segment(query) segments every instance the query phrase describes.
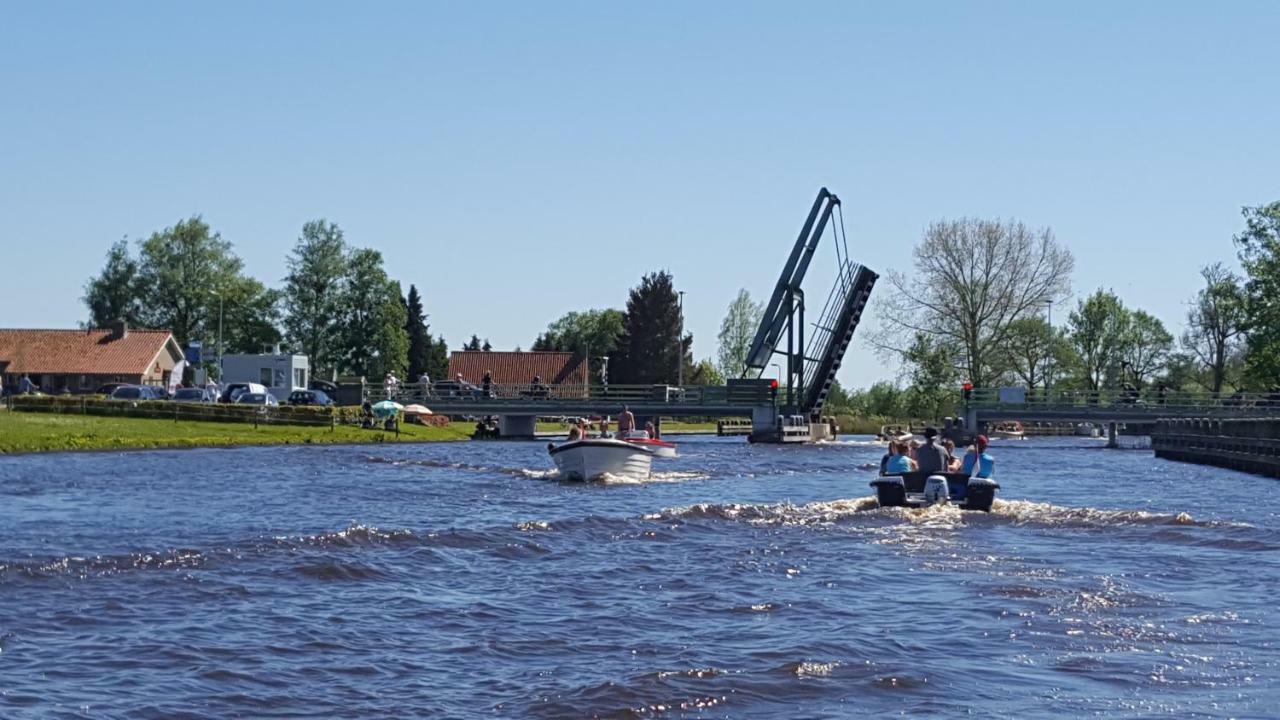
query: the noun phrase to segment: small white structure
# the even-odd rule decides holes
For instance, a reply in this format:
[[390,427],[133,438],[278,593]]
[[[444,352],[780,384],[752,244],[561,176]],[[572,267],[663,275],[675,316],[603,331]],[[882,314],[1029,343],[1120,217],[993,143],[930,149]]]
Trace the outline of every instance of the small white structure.
[[310,379],[309,361],[306,355],[278,354],[258,354],[224,355],[222,362],[222,383],[237,382],[249,382],[258,383],[266,387],[271,395],[280,401],[286,400],[292,391],[306,388]]

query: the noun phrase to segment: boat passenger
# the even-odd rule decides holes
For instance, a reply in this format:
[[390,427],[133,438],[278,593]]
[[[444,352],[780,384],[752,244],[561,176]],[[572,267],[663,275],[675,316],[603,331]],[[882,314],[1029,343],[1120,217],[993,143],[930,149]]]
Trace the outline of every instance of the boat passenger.
[[937,429],[933,427],[927,427],[924,431],[925,443],[917,448],[915,456],[919,470],[931,473],[946,472],[950,458],[945,449],[935,444],[938,433]]
[[884,475],[888,474],[887,467],[888,463],[897,455],[897,441],[890,439],[887,444],[886,452],[880,462],[880,474]]
[[886,474],[899,474],[914,471],[917,463],[908,456],[908,449],[906,445],[900,442],[893,445],[894,453],[886,464]]
[[955,456],[955,443],[952,439],[948,438],[943,441],[943,447],[947,454],[948,459],[947,466],[947,472],[960,472],[961,466],[961,460]]
[[582,439],[582,435],[579,427],[575,426],[570,428],[568,435],[568,441],[571,442],[576,441]]
[[619,415],[617,433],[619,438],[625,438],[629,436],[631,432],[635,430],[635,420],[634,416],[627,405],[624,405],[622,411]]
[[610,436],[608,428],[609,428],[609,422],[607,417],[603,417],[600,422],[600,438],[609,438]]
[[651,422],[646,422],[645,429],[650,439],[660,439],[658,433],[655,423]]
[[[962,470],[965,474],[981,478],[992,478],[994,474],[994,458],[985,452],[988,446],[988,439],[984,434],[976,437],[974,449],[966,454],[963,461]],[[974,470],[975,462],[978,466],[976,474]]]

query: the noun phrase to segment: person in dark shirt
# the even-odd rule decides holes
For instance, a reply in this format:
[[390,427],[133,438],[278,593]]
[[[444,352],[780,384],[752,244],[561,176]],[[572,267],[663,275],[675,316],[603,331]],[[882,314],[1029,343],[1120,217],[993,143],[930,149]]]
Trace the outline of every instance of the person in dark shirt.
[[934,443],[938,433],[937,428],[929,427],[924,430],[925,443],[917,449],[916,459],[919,470],[931,473],[947,472],[950,459],[946,450]]

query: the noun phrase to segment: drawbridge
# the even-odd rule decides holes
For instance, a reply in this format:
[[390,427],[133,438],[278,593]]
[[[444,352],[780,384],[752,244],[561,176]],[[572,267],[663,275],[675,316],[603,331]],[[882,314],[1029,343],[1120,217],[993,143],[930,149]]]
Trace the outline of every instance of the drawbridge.
[[[786,370],[779,379],[781,400],[772,428],[762,428],[758,418],[752,436],[759,440],[807,439],[809,423],[819,423],[825,402],[879,275],[852,260],[849,253],[839,198],[824,187],[818,193],[763,314],[746,359],[743,378],[759,378],[771,364],[777,364]],[[804,282],[820,241],[829,229],[835,248],[835,280],[812,327],[805,326],[806,298]],[[775,356],[782,356],[782,363],[775,363]]]

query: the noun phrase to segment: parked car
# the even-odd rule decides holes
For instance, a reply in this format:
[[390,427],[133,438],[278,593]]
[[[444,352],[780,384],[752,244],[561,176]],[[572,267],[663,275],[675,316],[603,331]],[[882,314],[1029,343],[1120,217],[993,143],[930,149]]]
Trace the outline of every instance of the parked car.
[[245,392],[238,395],[235,404],[255,405],[267,407],[268,406],[279,406],[278,402],[273,396],[268,393],[262,392]]
[[331,397],[336,396],[338,392],[338,388],[337,384],[332,382],[313,378],[308,384],[308,390],[319,390]]
[[97,388],[94,394],[109,396],[113,394],[115,390],[121,387],[127,387],[131,384],[120,382],[115,382],[113,383],[107,383]]
[[247,392],[261,394],[267,394],[268,392],[265,386],[257,383],[247,382],[235,382],[226,384],[218,401],[224,403],[235,403],[240,395]]
[[465,381],[444,380],[435,382],[432,387],[433,394],[438,397],[471,397],[478,398],[483,395],[481,388],[475,385]]
[[320,390],[296,390],[289,395],[286,402],[290,405],[311,406],[331,406],[335,403],[326,393]]
[[216,395],[210,390],[203,388],[181,388],[176,391],[172,397],[173,402],[194,403],[213,403],[217,401]]
[[169,399],[162,388],[142,385],[125,385],[115,389],[108,399],[115,401],[163,401]]

